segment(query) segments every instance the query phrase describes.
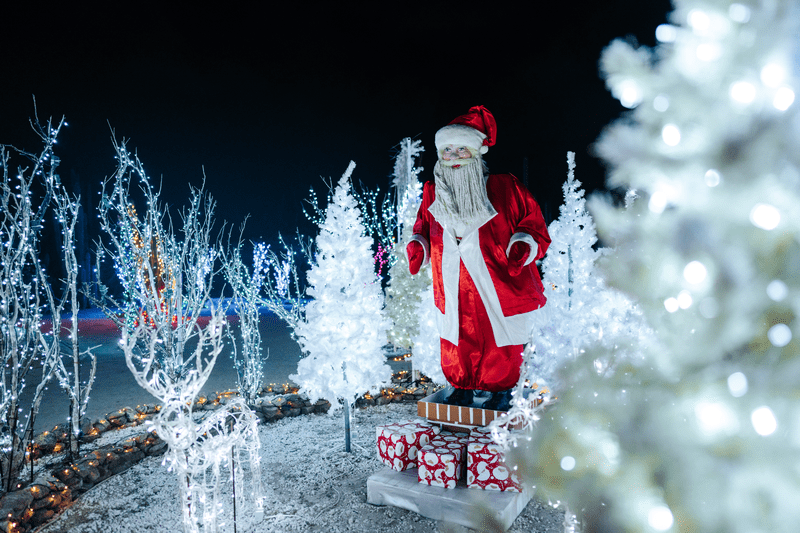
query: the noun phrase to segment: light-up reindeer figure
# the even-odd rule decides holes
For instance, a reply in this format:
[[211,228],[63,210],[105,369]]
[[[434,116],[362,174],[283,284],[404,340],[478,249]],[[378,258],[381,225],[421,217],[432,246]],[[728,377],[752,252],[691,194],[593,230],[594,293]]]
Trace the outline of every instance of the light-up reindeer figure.
[[[162,407],[153,424],[157,433],[169,445],[167,458],[179,476],[184,528],[188,532],[217,532],[223,507],[219,497],[222,465],[230,466],[234,492],[234,526],[238,500],[252,500],[254,517],[263,514],[260,476],[257,419],[242,400],[234,398],[214,412],[204,410],[202,419],[192,409],[213,368],[221,348],[226,311],[222,300],[211,297],[219,267],[220,252],[212,237],[214,201],[201,189],[191,188],[189,203],[180,213],[181,223],[177,230],[167,209],[159,200],[159,192],[152,187],[140,161],[128,152],[124,143],[115,144],[119,164],[116,174],[104,183],[98,213],[107,241],[100,244],[100,255],[111,256],[123,290],[119,297],[98,279],[96,303],[120,327],[126,363],[140,386],[161,401]],[[143,198],[146,208],[139,216],[133,208],[133,191]],[[249,463],[251,486],[243,490],[244,466]],[[246,450],[248,461],[237,460]]]
[[[221,467],[226,465],[230,470],[233,482],[233,518],[235,522],[237,506],[242,512],[245,502],[250,515],[245,521],[259,521],[263,516],[263,491],[261,480],[257,418],[241,398],[232,395],[224,405],[213,411],[203,411],[209,416],[201,417],[193,412],[195,401],[212,370],[222,346],[222,331],[225,324],[224,310],[217,308],[211,311],[212,315],[208,324],[198,331],[197,344],[187,362],[192,361],[194,365],[180,380],[174,381],[157,362],[158,331],[142,323],[124,336],[121,342],[127,365],[139,385],[163,403],[153,423],[156,432],[168,445],[167,459],[178,476],[181,496],[184,530],[188,532],[217,532],[220,526],[226,525],[219,520],[223,507],[220,499]],[[249,465],[249,477],[241,458],[246,452]],[[249,478],[247,485],[241,482]]]

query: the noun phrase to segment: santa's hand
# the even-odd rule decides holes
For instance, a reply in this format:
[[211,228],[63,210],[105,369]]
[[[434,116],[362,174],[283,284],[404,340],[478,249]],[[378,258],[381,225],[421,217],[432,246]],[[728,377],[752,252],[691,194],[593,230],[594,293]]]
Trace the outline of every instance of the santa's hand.
[[518,276],[521,272],[530,254],[530,247],[526,242],[520,241],[515,241],[510,247],[508,254],[508,271],[511,276]]
[[406,252],[409,264],[409,270],[412,275],[416,275],[419,271],[423,263],[425,256],[424,246],[418,240],[411,240],[406,247]]

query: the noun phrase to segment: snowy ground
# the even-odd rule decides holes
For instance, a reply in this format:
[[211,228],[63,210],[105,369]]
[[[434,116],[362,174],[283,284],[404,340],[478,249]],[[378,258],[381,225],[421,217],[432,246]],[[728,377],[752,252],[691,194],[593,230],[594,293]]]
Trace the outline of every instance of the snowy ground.
[[[352,423],[352,454],[345,453],[342,415],[309,415],[286,419],[260,427],[263,476],[266,498],[266,517],[255,524],[250,516],[240,516],[236,528],[241,532],[395,532],[409,533],[466,531],[463,527],[434,522],[409,511],[387,506],[374,506],[366,503],[366,482],[368,477],[383,467],[375,457],[375,426],[389,422],[415,417],[416,406],[412,404],[392,404],[358,411]],[[162,463],[162,458],[148,458],[125,472],[111,478],[88,491],[72,506],[40,530],[41,533],[120,533],[154,531],[181,531],[180,513],[177,496],[177,479]],[[534,498],[512,526],[511,532],[542,533],[561,532],[563,514]],[[126,436],[121,432],[105,438],[121,440]],[[221,531],[233,531],[230,523]],[[230,521],[231,512],[228,508],[226,516]],[[228,486],[223,493],[231,494]]]
[[[260,523],[252,523],[252,517],[238,516],[237,530],[243,532],[291,531],[350,532],[430,532],[460,531],[398,508],[373,506],[366,503],[366,479],[383,467],[375,457],[375,426],[414,417],[417,409],[413,404],[393,404],[358,411],[353,422],[353,454],[345,454],[343,420],[340,413],[335,416],[309,415],[286,419],[260,428],[263,479],[266,497],[266,516]],[[162,458],[149,458],[125,472],[109,479],[82,495],[76,503],[39,531],[50,533],[181,531],[177,479],[162,463]],[[82,323],[81,342],[83,346],[97,346],[98,372],[87,415],[92,420],[122,407],[155,401],[135,383],[116,344],[120,335],[108,321],[99,319]],[[264,345],[270,354],[264,365],[265,383],[283,384],[296,369],[301,352],[284,325],[275,315],[264,315],[260,324]],[[561,531],[562,514],[534,499],[509,531],[542,533]],[[64,422],[68,407],[65,393],[51,382],[37,419],[37,427],[43,430]],[[204,392],[235,389],[237,383],[229,349],[220,356]],[[132,428],[111,433],[92,444],[98,446],[123,440],[143,428]],[[222,527],[221,531],[233,531],[231,527]]]

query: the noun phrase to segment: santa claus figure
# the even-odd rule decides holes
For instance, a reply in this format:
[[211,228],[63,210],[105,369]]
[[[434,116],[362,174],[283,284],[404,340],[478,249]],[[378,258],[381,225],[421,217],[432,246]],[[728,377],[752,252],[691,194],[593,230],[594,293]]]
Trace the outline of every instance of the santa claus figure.
[[441,361],[444,374],[454,390],[444,401],[454,405],[472,405],[474,391],[487,391],[493,393],[482,408],[504,410],[510,407],[510,389],[518,382],[524,345],[529,339],[532,313],[545,304],[541,280],[534,261],[543,257],[551,240],[539,206],[525,187],[511,174],[489,174],[482,157],[495,142],[496,124],[493,115],[483,106],[476,106],[438,131],[435,137],[438,159],[434,171],[435,180],[424,184],[423,198],[414,227],[414,236],[406,248],[411,274],[416,274],[424,263],[432,262],[433,284],[441,346]]

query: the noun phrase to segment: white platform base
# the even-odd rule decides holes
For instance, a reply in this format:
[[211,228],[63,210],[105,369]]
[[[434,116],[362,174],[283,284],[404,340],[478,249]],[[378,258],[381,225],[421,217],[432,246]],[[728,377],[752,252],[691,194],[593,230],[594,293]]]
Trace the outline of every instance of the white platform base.
[[370,477],[367,482],[367,502],[376,505],[389,505],[412,511],[431,519],[444,521],[465,526],[480,531],[487,530],[476,511],[479,506],[492,515],[497,523],[507,530],[531,499],[531,495],[524,493],[490,491],[466,488],[463,478],[455,489],[446,489],[419,483],[416,469],[409,469],[401,473],[386,467]]

